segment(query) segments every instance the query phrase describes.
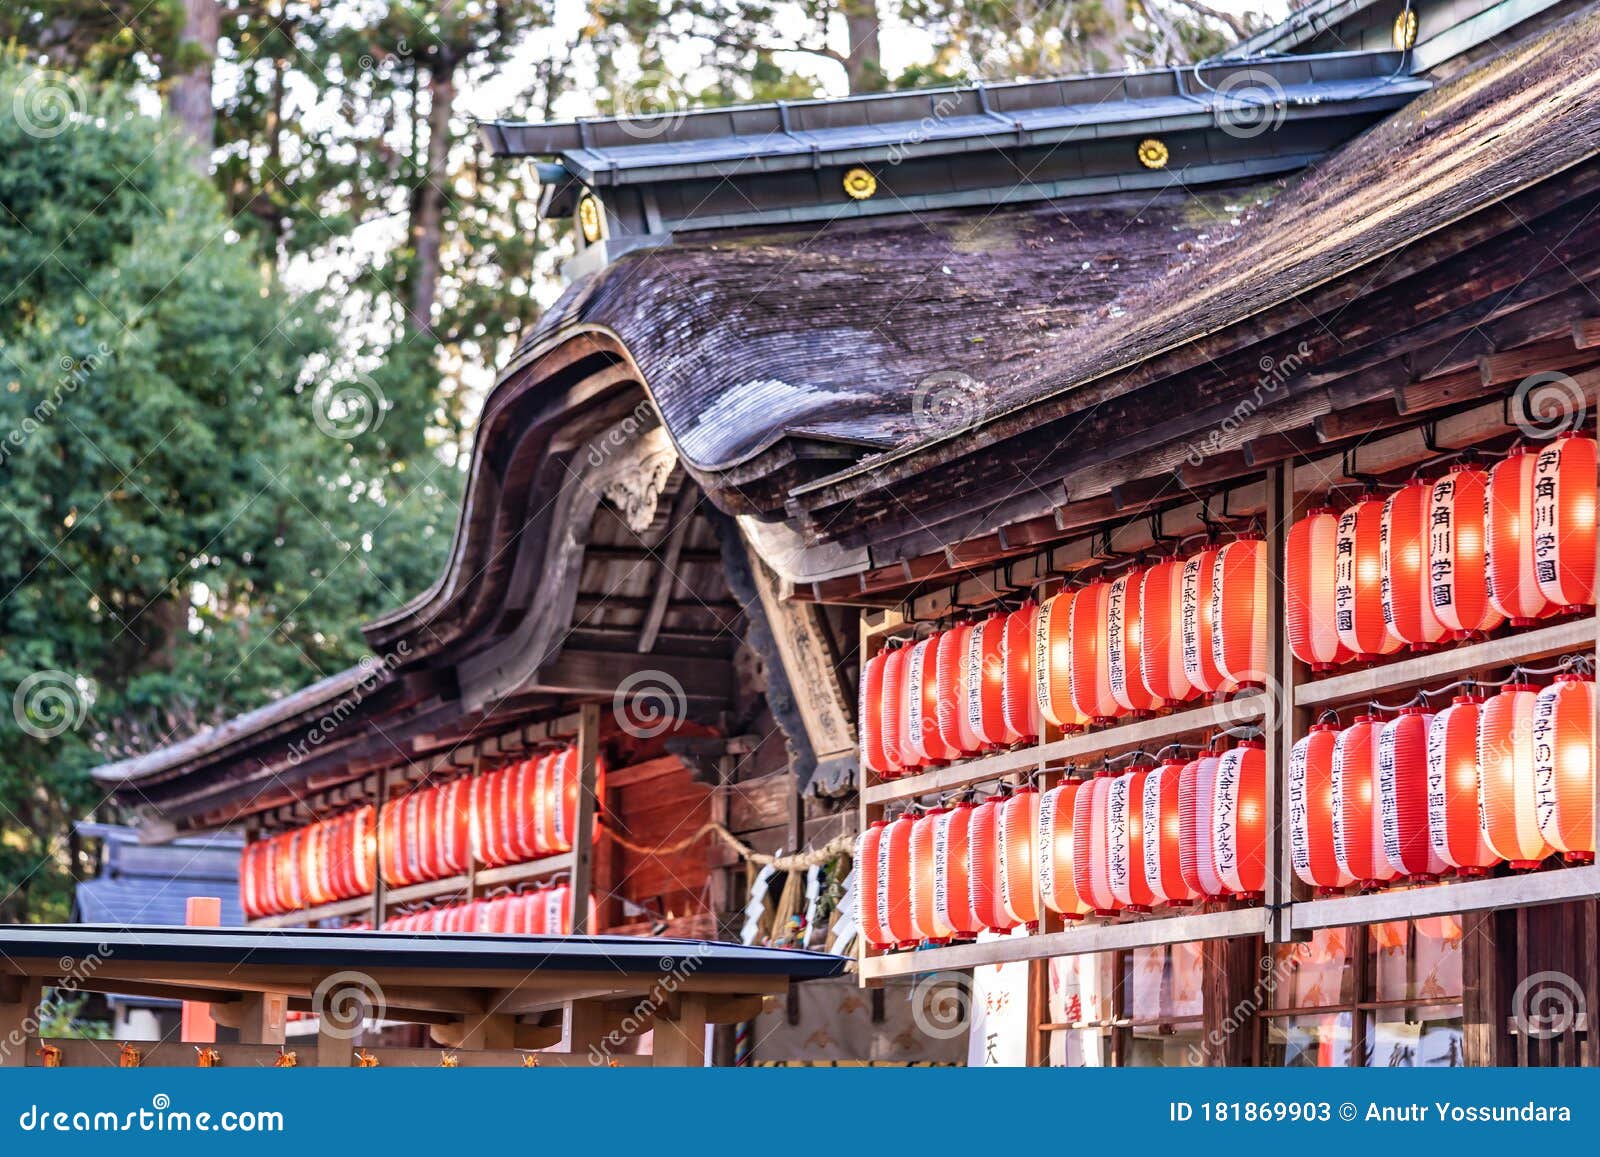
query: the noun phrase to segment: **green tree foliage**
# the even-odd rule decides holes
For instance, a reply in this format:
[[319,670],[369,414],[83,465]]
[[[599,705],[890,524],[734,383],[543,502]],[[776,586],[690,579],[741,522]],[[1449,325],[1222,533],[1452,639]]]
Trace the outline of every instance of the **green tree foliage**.
[[[0,776],[0,917],[65,918],[69,877],[85,867],[70,837],[71,822],[103,808],[85,769],[233,714],[352,662],[363,650],[358,623],[424,586],[437,572],[449,530],[406,475],[437,465],[417,456],[430,414],[381,402],[381,383],[333,378],[330,335],[308,300],[290,298],[239,243],[215,190],[197,176],[178,140],[116,90],[98,91],[75,77],[5,64],[0,76],[0,288]],[[373,550],[378,533],[406,549]]]

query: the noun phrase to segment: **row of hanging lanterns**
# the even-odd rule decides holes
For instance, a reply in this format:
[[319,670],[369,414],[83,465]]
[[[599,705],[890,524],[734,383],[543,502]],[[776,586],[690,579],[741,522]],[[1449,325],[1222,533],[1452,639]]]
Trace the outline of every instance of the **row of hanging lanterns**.
[[[451,932],[531,935],[570,935],[573,927],[573,891],[566,882],[519,893],[480,900],[429,907],[385,920],[384,931]],[[589,901],[589,929],[594,930],[596,907],[592,895]]]
[[1041,920],[1041,906],[1067,919],[1150,911],[1158,903],[1178,908],[1214,897],[1258,901],[1264,888],[1267,826],[1265,752],[1260,742],[1245,740],[1228,749],[1086,780],[1069,780],[1042,793],[1030,786],[976,804],[967,801],[875,822],[860,836],[856,852],[859,923],[867,943],[879,949],[974,938],[981,931],[1003,932]]
[[415,791],[383,805],[380,848],[380,867],[384,881],[392,885],[402,885],[443,878],[464,872],[469,864],[472,780],[459,779],[445,784]]
[[883,779],[1035,741],[1044,722],[1071,732],[1265,682],[1267,552],[1259,537],[1242,537],[1185,558],[1133,564],[1128,570],[973,623],[963,622],[904,645],[891,644],[863,664],[858,715],[862,763]]
[[1290,529],[1286,546],[1287,627],[1292,653],[1318,671],[1394,653],[1404,646],[1414,650],[1484,635],[1507,621],[1522,627],[1548,616],[1575,612],[1595,604],[1597,443],[1587,436],[1568,432],[1540,449],[1518,445],[1490,469],[1473,462],[1458,463],[1434,482],[1415,477],[1385,498],[1370,491],[1344,510],[1316,507]]
[[247,918],[255,919],[365,895],[373,890],[375,865],[374,809],[369,805],[346,814],[249,843],[241,852],[239,880],[241,905]]
[[1389,721],[1364,713],[1345,729],[1319,722],[1292,748],[1287,798],[1292,864],[1299,878],[1325,894],[1341,891],[1353,883],[1366,890],[1394,880],[1427,881],[1448,874],[1475,877],[1504,861],[1518,869],[1532,869],[1554,853],[1577,863],[1594,860],[1593,799],[1595,768],[1594,683],[1568,673],[1542,689],[1520,682],[1508,683],[1490,698],[1463,693],[1435,715],[1422,706],[1407,706]]

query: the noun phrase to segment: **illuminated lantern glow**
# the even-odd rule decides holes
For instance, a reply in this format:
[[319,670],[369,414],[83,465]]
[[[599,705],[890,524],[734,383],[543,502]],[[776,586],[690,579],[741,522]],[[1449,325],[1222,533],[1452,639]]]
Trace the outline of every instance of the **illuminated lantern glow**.
[[[904,714],[901,727],[902,746],[901,762],[908,771],[928,766],[932,761],[928,751],[928,732],[925,714],[933,684],[932,676],[937,672],[929,670],[930,639],[922,639],[908,645],[904,671],[902,710]],[[934,739],[938,743],[935,724]]]
[[1073,867],[1075,804],[1081,785],[1076,781],[1068,781],[1041,794],[1038,812],[1038,841],[1036,851],[1040,889],[1045,906],[1065,919],[1079,920],[1089,913],[1089,907],[1080,897],[1076,887]]
[[885,830],[879,859],[884,871],[882,887],[886,897],[886,928],[892,940],[901,947],[913,946],[918,940],[911,913],[911,894],[912,890],[910,856],[911,839],[915,822],[910,812],[903,812]]
[[1185,673],[1191,685],[1200,693],[1209,695],[1224,689],[1225,680],[1215,661],[1215,608],[1213,594],[1216,563],[1220,551],[1216,548],[1208,548],[1189,558],[1183,563],[1181,632]]
[[974,807],[970,802],[962,801],[953,808],[936,815],[934,852],[935,870],[934,906],[938,923],[952,930],[952,935],[971,939],[983,928],[974,915],[970,889],[971,871],[969,848],[970,824]]
[[1575,613],[1595,604],[1597,461],[1595,440],[1569,431],[1539,451],[1534,470],[1532,544],[1535,574],[1541,593],[1562,613]]
[[465,872],[470,863],[471,807],[471,786],[468,780],[458,779],[446,785],[443,789],[440,826],[438,832],[440,861],[446,875]]
[[1079,894],[1097,916],[1113,916],[1121,904],[1110,884],[1108,848],[1109,829],[1108,814],[1113,777],[1108,773],[1101,773],[1081,786],[1075,800],[1073,861],[1074,883]]
[[939,640],[938,673],[938,724],[942,741],[955,758],[975,755],[982,750],[983,741],[970,724],[967,711],[966,656],[973,628],[971,623],[962,622],[941,633]]
[[1000,864],[1000,904],[1011,923],[1035,927],[1040,917],[1036,892],[1035,847],[1039,801],[1039,793],[1031,785],[1020,788],[1001,804],[999,822]]
[[1178,907],[1189,905],[1198,896],[1183,876],[1181,864],[1182,820],[1180,798],[1180,783],[1184,760],[1169,760],[1146,775],[1140,800],[1144,875],[1153,902]]
[[1266,684],[1267,594],[1266,548],[1262,539],[1242,538],[1223,546],[1216,554],[1212,587],[1212,643],[1214,664],[1222,680],[1221,689],[1229,691],[1245,687],[1261,687]]
[[1292,653],[1316,672],[1323,672],[1349,661],[1353,655],[1342,641],[1336,624],[1335,571],[1339,520],[1334,511],[1326,506],[1312,509],[1289,530],[1286,546],[1286,628]]
[[1429,553],[1428,521],[1431,508],[1431,485],[1414,478],[1388,497],[1384,505],[1380,539],[1382,575],[1381,586],[1385,622],[1391,633],[1414,649],[1430,649],[1445,637],[1446,629],[1433,608]]
[[1106,603],[1107,620],[1104,638],[1106,646],[1109,683],[1118,714],[1145,715],[1155,708],[1159,702],[1144,685],[1142,655],[1143,619],[1141,601],[1144,570],[1136,567],[1111,583]]
[[902,733],[904,718],[903,708],[906,649],[898,644],[885,649],[887,656],[883,670],[881,707],[882,741],[886,765],[883,777],[893,778],[905,773],[902,759],[903,743]]
[[1484,838],[1479,815],[1480,781],[1477,746],[1481,697],[1462,694],[1433,718],[1428,735],[1428,827],[1434,855],[1462,876],[1479,876],[1500,861]]
[[1139,597],[1142,620],[1140,671],[1145,688],[1158,705],[1171,708],[1198,695],[1197,689],[1189,680],[1184,667],[1182,637],[1182,620],[1183,564],[1177,560],[1165,560],[1144,571]]
[[1319,723],[1311,727],[1308,734],[1294,745],[1289,763],[1288,796],[1292,866],[1301,880],[1323,894],[1335,893],[1348,886],[1352,878],[1341,866],[1336,855],[1333,831],[1333,765],[1338,729],[1333,724]]
[[1257,740],[1243,740],[1222,755],[1216,769],[1213,812],[1213,853],[1218,877],[1228,892],[1241,899],[1258,900],[1263,896],[1265,882],[1267,817],[1266,796],[1266,761],[1264,745]]
[[882,838],[887,822],[876,819],[861,833],[856,850],[855,861],[857,875],[856,892],[858,907],[858,921],[864,941],[873,948],[882,949],[892,946],[886,927],[887,909],[883,885],[884,879],[881,863],[884,857]]
[[890,772],[890,767],[884,753],[884,724],[882,713],[884,668],[888,658],[888,652],[880,650],[863,665],[858,704],[858,717],[861,765],[880,777]]
[[1416,883],[1436,880],[1448,866],[1434,851],[1430,836],[1428,797],[1428,737],[1433,717],[1424,706],[1404,707],[1398,716],[1383,726],[1379,739],[1379,813],[1383,854],[1396,873]]
[[948,693],[947,682],[942,669],[944,654],[941,648],[942,632],[924,641],[923,666],[921,685],[922,694],[915,732],[920,738],[920,753],[926,765],[942,765],[957,757],[958,752],[945,743],[940,728],[940,708],[941,696]]
[[1143,796],[1149,769],[1140,769],[1112,778],[1107,799],[1107,878],[1109,886],[1120,907],[1133,912],[1148,912],[1154,901],[1154,894],[1145,877],[1145,846]]
[[423,828],[421,822],[421,815],[424,792],[414,791],[404,799],[401,813],[402,827],[401,834],[403,851],[408,879],[418,881],[425,879],[422,868]]
[[1185,764],[1180,774],[1180,871],[1191,890],[1199,897],[1216,897],[1224,895],[1226,890],[1217,872],[1214,848],[1212,823],[1216,775],[1220,758],[1217,753],[1208,751]]
[[1488,579],[1486,508],[1489,474],[1472,465],[1459,465],[1434,483],[1430,491],[1429,544],[1430,603],[1442,625],[1454,641],[1480,636],[1500,626],[1505,619],[1490,600]]
[[1039,608],[1030,599],[1006,617],[1002,638],[1002,709],[1007,730],[1018,737],[1012,742],[1031,743],[1037,740],[1040,728],[1040,712],[1035,690],[1034,661],[1034,639]]
[[911,834],[909,859],[911,882],[911,923],[917,939],[939,943],[949,940],[954,930],[942,920],[935,902],[938,883],[936,846],[939,823],[945,813],[944,809],[935,809],[914,820]]
[[964,678],[967,692],[967,716],[969,725],[986,748],[1003,748],[1016,741],[1017,737],[1005,724],[1003,696],[1004,672],[1003,641],[1006,617],[995,613],[974,626],[969,636]]
[[1402,641],[1390,631],[1385,621],[1383,597],[1382,532],[1385,502],[1370,494],[1348,508],[1339,517],[1336,540],[1335,579],[1335,625],[1341,642],[1361,662],[1399,650]]
[[1370,929],[1376,947],[1382,952],[1393,953],[1404,950],[1409,939],[1410,924],[1408,920],[1398,920],[1371,924]]
[[1479,714],[1478,751],[1481,826],[1489,846],[1516,870],[1534,869],[1553,852],[1539,825],[1532,735],[1537,694],[1534,686],[1509,683],[1483,705]]
[[1035,618],[1034,659],[1035,693],[1041,718],[1069,734],[1081,732],[1090,720],[1078,710],[1071,694],[1071,639],[1070,630],[1073,593],[1064,591],[1043,601]]
[[1539,583],[1535,565],[1535,473],[1539,456],[1518,445],[1491,470],[1487,501],[1488,569],[1490,596],[1495,607],[1516,627],[1528,626],[1553,609]]
[[1464,929],[1460,916],[1451,914],[1437,917],[1420,918],[1415,921],[1416,929],[1422,936],[1452,944],[1459,944],[1463,937]]
[[1015,923],[1003,907],[1001,889],[1000,802],[992,797],[974,808],[969,821],[969,887],[974,919],[983,928],[996,932],[1009,932]]
[[1070,689],[1072,699],[1079,713],[1097,724],[1109,723],[1118,714],[1119,706],[1112,690],[1108,644],[1106,638],[1111,586],[1103,582],[1095,582],[1078,590],[1072,602],[1070,636]]
[[1569,861],[1587,863],[1594,860],[1594,794],[1596,750],[1594,726],[1595,698],[1593,681],[1567,673],[1539,692],[1534,705],[1532,738],[1537,820],[1545,840]]
[[1334,754],[1332,780],[1333,828],[1335,851],[1339,866],[1366,891],[1394,878],[1396,872],[1383,853],[1379,793],[1378,749],[1382,723],[1376,716],[1363,715],[1338,735]]

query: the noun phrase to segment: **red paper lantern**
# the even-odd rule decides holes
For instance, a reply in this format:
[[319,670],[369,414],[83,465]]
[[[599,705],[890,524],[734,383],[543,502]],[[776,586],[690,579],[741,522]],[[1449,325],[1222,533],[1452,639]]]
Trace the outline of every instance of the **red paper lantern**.
[[1204,695],[1224,690],[1225,680],[1215,661],[1214,584],[1218,548],[1208,548],[1186,560],[1183,565],[1181,630],[1185,673],[1191,685]]
[[1338,736],[1334,755],[1332,785],[1334,839],[1339,866],[1365,890],[1395,877],[1396,871],[1383,854],[1379,792],[1378,746],[1383,723],[1374,715],[1362,715]]
[[1081,786],[1075,801],[1073,861],[1074,881],[1077,891],[1096,916],[1114,915],[1121,903],[1111,887],[1108,850],[1109,833],[1108,814],[1113,776],[1105,771]]
[[936,817],[935,842],[935,886],[934,905],[938,921],[951,929],[954,935],[972,939],[983,927],[975,917],[971,895],[970,826],[974,808],[970,802],[962,801],[952,809]]
[[983,928],[997,932],[1007,932],[1014,926],[1014,922],[1004,908],[1001,891],[1000,801],[991,798],[978,805],[972,812],[969,825],[970,896],[975,920]]
[[942,633],[939,642],[938,681],[939,686],[938,719],[941,739],[956,758],[975,755],[982,750],[983,742],[968,718],[968,690],[966,680],[967,654],[973,629],[972,624],[963,622]]
[[880,650],[863,665],[858,706],[858,722],[861,762],[863,767],[881,777],[892,772],[884,751],[884,723],[882,711],[884,671],[889,652]]
[[1461,694],[1432,720],[1428,738],[1428,796],[1430,841],[1435,855],[1462,876],[1482,875],[1499,860],[1484,838],[1479,815],[1480,781],[1477,747],[1481,697]]
[[1067,733],[1080,732],[1090,720],[1078,710],[1071,694],[1071,664],[1070,625],[1074,595],[1069,591],[1062,591],[1041,604],[1035,619],[1034,659],[1035,695],[1042,718]]
[[882,773],[885,778],[892,778],[903,774],[905,769],[902,755],[904,714],[903,709],[906,648],[892,643],[887,649],[882,681],[881,720],[886,770]]
[[1107,623],[1105,636],[1109,684],[1119,714],[1146,714],[1158,706],[1158,700],[1144,684],[1142,652],[1143,644],[1143,613],[1142,608],[1143,568],[1135,567],[1111,582],[1107,600]]
[[1036,847],[1039,794],[1032,786],[1023,786],[1001,804],[999,820],[1000,866],[1000,900],[1002,909],[1013,924],[1036,926],[1039,918],[1034,852]]
[[1563,613],[1575,613],[1595,604],[1597,473],[1596,442],[1592,439],[1569,431],[1539,452],[1534,470],[1532,539],[1535,575],[1542,595]]
[[1325,894],[1343,890],[1352,880],[1338,862],[1333,833],[1333,800],[1332,779],[1337,726],[1319,722],[1311,727],[1308,734],[1293,746],[1289,767],[1288,790],[1288,816],[1290,825],[1292,865],[1301,880]]
[[920,737],[920,753],[926,765],[942,765],[957,757],[959,753],[944,741],[940,727],[941,698],[949,693],[949,681],[943,669],[945,653],[941,646],[943,632],[933,635],[923,643],[920,708],[915,719],[915,734]]
[[1430,648],[1445,636],[1445,627],[1434,611],[1429,560],[1428,518],[1430,513],[1432,488],[1420,479],[1413,479],[1392,494],[1384,504],[1380,541],[1384,619],[1391,633],[1413,648]]
[[1339,519],[1331,508],[1316,507],[1291,527],[1286,544],[1286,609],[1288,638],[1293,655],[1319,673],[1349,661],[1351,653],[1341,640],[1336,621],[1335,577]]
[[1397,651],[1402,643],[1389,629],[1385,621],[1383,599],[1382,533],[1384,502],[1369,494],[1344,511],[1339,520],[1336,541],[1335,584],[1335,625],[1342,643],[1358,660],[1366,661]]
[[1197,895],[1184,878],[1181,865],[1182,822],[1180,794],[1180,783],[1184,760],[1168,760],[1145,776],[1141,803],[1144,878],[1153,902],[1178,907],[1189,905]]
[[1137,769],[1111,779],[1106,808],[1107,838],[1107,877],[1109,886],[1120,907],[1136,912],[1148,911],[1154,900],[1154,894],[1146,879],[1144,870],[1145,848],[1143,796],[1149,769]]
[[1479,713],[1478,758],[1481,781],[1480,815],[1484,836],[1495,853],[1518,870],[1535,869],[1552,851],[1539,825],[1533,751],[1534,712],[1537,696],[1534,686],[1509,683],[1483,705]]
[[967,691],[967,710],[968,722],[986,748],[1007,747],[1019,737],[1006,726],[1003,698],[1004,674],[1003,638],[1005,630],[1005,616],[996,613],[974,626],[969,637],[964,677]]
[[1594,794],[1596,751],[1594,724],[1595,702],[1594,683],[1577,675],[1563,674],[1537,695],[1533,716],[1533,757],[1538,825],[1546,841],[1569,861],[1587,863],[1594,860]]
[[1487,498],[1488,570],[1490,597],[1496,608],[1517,627],[1528,626],[1553,609],[1539,582],[1535,559],[1535,473],[1539,456],[1518,445],[1491,472]]
[[883,949],[891,946],[891,938],[887,932],[887,908],[884,881],[883,862],[886,850],[882,843],[886,821],[876,819],[861,833],[854,858],[857,877],[856,885],[857,917],[862,936],[867,944],[874,949]]
[[1037,860],[1042,898],[1046,907],[1067,919],[1080,919],[1089,912],[1089,907],[1080,897],[1076,887],[1073,867],[1075,806],[1081,784],[1076,781],[1067,781],[1041,795],[1039,806]]
[[1007,731],[1017,737],[1011,742],[1030,743],[1037,741],[1040,727],[1039,706],[1035,695],[1034,656],[1035,621],[1038,615],[1038,605],[1029,600],[1006,617],[1002,638],[1002,710]]
[[[934,762],[929,753],[926,711],[935,692],[936,666],[929,668],[930,639],[922,639],[908,645],[904,677],[902,737],[902,761],[908,769],[920,769]],[[934,742],[942,750],[937,737],[936,718],[937,703],[935,698],[931,705],[934,709]]]
[[1267,681],[1266,658],[1267,617],[1267,573],[1265,544],[1258,538],[1242,538],[1224,546],[1217,552],[1212,586],[1213,660],[1222,681],[1221,690],[1265,686]]
[[1383,854],[1396,873],[1418,883],[1434,880],[1448,867],[1433,851],[1430,836],[1428,800],[1428,736],[1433,717],[1424,706],[1404,707],[1398,716],[1385,725],[1380,733],[1378,757],[1380,794],[1379,814]]
[[469,866],[471,851],[471,780],[456,779],[443,787],[438,832],[438,857],[446,876],[465,872]]
[[1222,755],[1217,765],[1214,794],[1213,827],[1213,853],[1218,877],[1228,892],[1242,899],[1259,900],[1264,890],[1268,818],[1266,803],[1266,758],[1263,744],[1255,740],[1243,740]]
[[1141,654],[1141,674],[1145,688],[1160,706],[1173,707],[1196,696],[1198,692],[1185,673],[1182,642],[1183,564],[1174,558],[1155,564],[1144,572],[1139,596],[1142,616]]
[[1459,465],[1433,484],[1430,493],[1429,534],[1430,601],[1439,619],[1454,640],[1477,636],[1497,628],[1505,620],[1490,600],[1487,561],[1486,503],[1489,474],[1473,465]]
[[1080,714],[1097,724],[1110,723],[1120,709],[1111,685],[1109,648],[1106,636],[1111,588],[1109,583],[1095,582],[1077,591],[1071,609],[1070,650],[1071,654],[1070,683],[1072,699]]
[[883,850],[880,856],[884,866],[883,889],[887,897],[886,927],[891,939],[903,948],[917,943],[917,935],[911,919],[911,891],[910,846],[915,821],[909,812],[904,812],[888,825],[883,837]]
[[1207,751],[1185,764],[1180,775],[1180,871],[1191,890],[1199,897],[1223,896],[1226,890],[1217,872],[1215,856],[1213,826],[1215,782],[1220,757],[1214,752]]
[[938,885],[937,838],[939,822],[946,814],[943,808],[935,808],[914,821],[910,839],[911,923],[917,939],[942,943],[951,936],[953,929],[940,918],[936,901]]

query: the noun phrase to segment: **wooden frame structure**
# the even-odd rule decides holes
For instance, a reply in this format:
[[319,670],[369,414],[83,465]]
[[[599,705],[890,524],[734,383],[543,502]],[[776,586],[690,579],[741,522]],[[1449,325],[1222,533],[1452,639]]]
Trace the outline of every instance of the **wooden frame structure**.
[[[768,996],[783,996],[792,982],[838,975],[845,967],[844,959],[817,953],[690,941],[609,937],[522,937],[162,928],[137,930],[91,926],[14,926],[0,932],[0,1066],[40,1066],[48,1050],[63,1067],[118,1065],[121,1057],[117,1043],[91,1040],[40,1041],[36,1018],[42,987],[139,994],[210,1003],[214,1020],[237,1030],[239,1042],[216,1045],[223,1066],[276,1066],[284,1054],[286,1013],[295,1010],[321,1013],[313,1055],[291,1061],[331,1068],[373,1064],[404,1067],[633,1065],[698,1066],[705,1062],[707,1026],[752,1019]],[[439,1048],[360,1047],[355,1040],[367,1015],[428,1025]],[[138,1047],[141,1065],[194,1067],[198,1061],[195,1045],[165,1042]],[[647,1030],[654,1033],[649,1058],[621,1050]]]

